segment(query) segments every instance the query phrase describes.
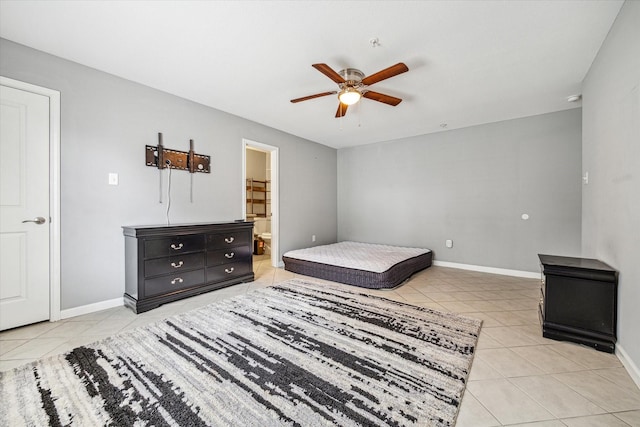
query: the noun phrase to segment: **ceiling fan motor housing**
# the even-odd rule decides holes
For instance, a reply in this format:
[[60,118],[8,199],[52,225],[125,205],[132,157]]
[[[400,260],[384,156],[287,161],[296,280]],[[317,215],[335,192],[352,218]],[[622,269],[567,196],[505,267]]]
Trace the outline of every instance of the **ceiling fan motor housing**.
[[329,91],[294,99],[290,102],[295,103],[338,93],[339,105],[335,118],[343,117],[347,110],[348,106],[357,103],[362,97],[396,107],[403,99],[380,93],[368,90],[369,86],[410,70],[404,63],[400,62],[371,75],[365,77],[364,73],[358,69],[350,68],[346,68],[336,72],[326,64],[322,63],[311,64],[314,68],[329,78],[339,86],[339,91]]
[[345,83],[341,84],[341,88],[348,87],[356,87],[358,88],[362,86],[361,81],[365,76],[363,72],[357,69],[351,68],[347,68],[338,72],[339,75],[345,79]]

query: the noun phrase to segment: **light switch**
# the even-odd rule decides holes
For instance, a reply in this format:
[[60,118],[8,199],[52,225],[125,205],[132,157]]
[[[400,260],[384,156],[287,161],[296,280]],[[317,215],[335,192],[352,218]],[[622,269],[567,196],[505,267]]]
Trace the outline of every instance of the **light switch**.
[[116,173],[109,173],[108,176],[108,181],[109,185],[113,185],[117,186],[118,184],[118,174]]

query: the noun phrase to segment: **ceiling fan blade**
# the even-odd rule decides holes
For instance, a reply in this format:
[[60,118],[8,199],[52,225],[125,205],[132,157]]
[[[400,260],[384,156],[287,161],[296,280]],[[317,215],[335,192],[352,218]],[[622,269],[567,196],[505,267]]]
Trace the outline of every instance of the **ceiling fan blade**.
[[403,63],[399,63],[394,65],[362,79],[362,83],[365,85],[371,85],[378,82],[408,71],[408,67]]
[[390,105],[397,106],[403,99],[398,98],[388,95],[372,91],[367,91],[363,93],[363,97],[370,99]]
[[346,114],[348,107],[348,105],[343,103],[339,103],[339,104],[335,117],[338,118],[342,117]]
[[337,94],[337,91],[332,91],[330,92],[325,92],[299,98],[293,99],[289,102],[294,103],[295,103],[312,99],[325,96]]
[[341,83],[345,83],[345,79],[341,76],[326,64],[313,64],[312,66],[322,73],[324,74],[336,83],[340,84]]

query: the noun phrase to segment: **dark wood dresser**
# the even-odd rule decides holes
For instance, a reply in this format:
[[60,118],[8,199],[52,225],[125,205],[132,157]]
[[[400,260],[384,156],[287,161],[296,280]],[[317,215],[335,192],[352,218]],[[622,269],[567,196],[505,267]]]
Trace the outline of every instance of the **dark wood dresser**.
[[164,226],[122,226],[125,239],[125,305],[140,313],[153,309],[162,304],[243,282],[249,282],[254,280],[252,257],[253,223],[241,221],[200,224],[191,224]]
[[616,334],[618,272],[606,264],[596,259],[565,257],[539,254],[542,270],[541,300],[539,309],[544,337],[559,340],[571,341],[593,347],[598,350],[611,353],[615,352]]

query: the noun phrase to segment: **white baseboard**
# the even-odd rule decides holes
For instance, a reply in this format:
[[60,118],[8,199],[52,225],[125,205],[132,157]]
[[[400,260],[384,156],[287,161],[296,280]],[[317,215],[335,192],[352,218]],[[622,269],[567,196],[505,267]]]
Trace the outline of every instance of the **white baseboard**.
[[629,356],[621,345],[616,344],[616,349],[615,353],[618,358],[621,362],[637,386],[640,388],[640,369]]
[[538,279],[541,277],[540,272],[532,272],[516,270],[498,268],[464,264],[434,260],[433,265],[437,266],[467,270],[502,275],[512,276],[517,277]]
[[115,298],[115,299],[103,301],[96,303],[86,305],[72,308],[71,309],[61,310],[60,314],[61,319],[65,319],[82,315],[88,314],[99,311],[124,305],[124,298]]

